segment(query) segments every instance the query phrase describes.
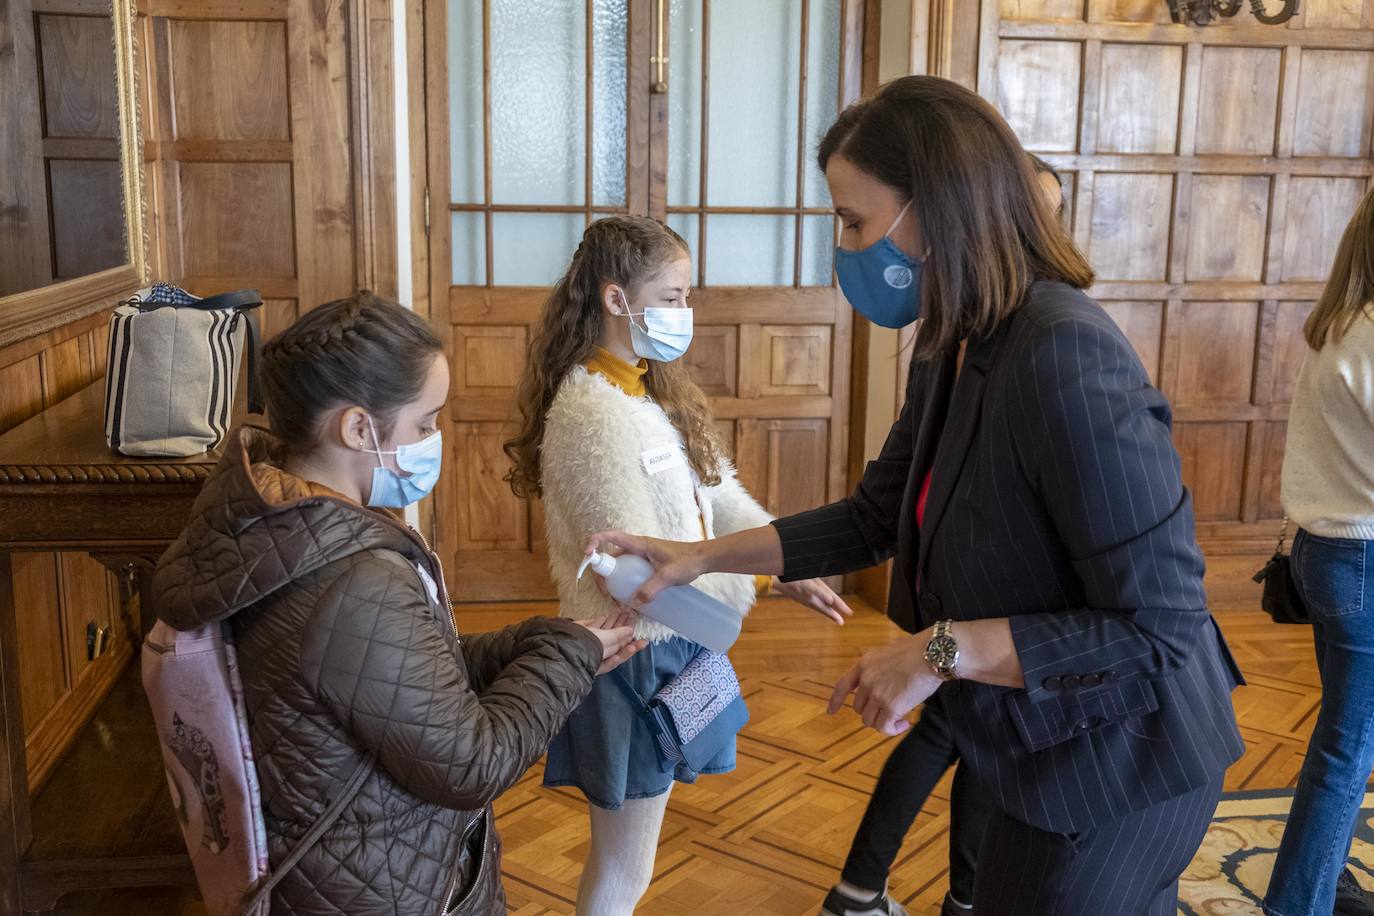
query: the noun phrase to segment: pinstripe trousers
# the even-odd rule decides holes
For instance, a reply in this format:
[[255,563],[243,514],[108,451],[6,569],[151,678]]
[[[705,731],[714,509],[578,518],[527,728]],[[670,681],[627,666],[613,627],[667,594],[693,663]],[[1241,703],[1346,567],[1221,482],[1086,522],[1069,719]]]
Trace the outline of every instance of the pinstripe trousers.
[[1219,774],[1203,787],[1077,834],[1054,833],[1032,827],[998,810],[992,813],[978,855],[973,911],[980,916],[1173,916],[1177,913],[1178,879],[1198,849],[1220,798],[1223,775]]

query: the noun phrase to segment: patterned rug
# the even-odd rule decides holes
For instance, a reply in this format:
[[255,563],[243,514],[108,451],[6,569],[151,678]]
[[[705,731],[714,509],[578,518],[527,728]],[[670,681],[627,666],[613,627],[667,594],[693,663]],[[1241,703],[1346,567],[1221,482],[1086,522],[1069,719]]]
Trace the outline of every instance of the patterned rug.
[[[1223,796],[1203,844],[1193,862],[1180,880],[1179,912],[1185,916],[1247,916],[1260,913],[1260,902],[1267,886],[1277,848],[1284,828],[1292,798],[1292,790],[1264,790],[1249,792],[1228,793]],[[1374,791],[1364,797],[1351,851],[1351,868],[1365,889],[1374,891]]]

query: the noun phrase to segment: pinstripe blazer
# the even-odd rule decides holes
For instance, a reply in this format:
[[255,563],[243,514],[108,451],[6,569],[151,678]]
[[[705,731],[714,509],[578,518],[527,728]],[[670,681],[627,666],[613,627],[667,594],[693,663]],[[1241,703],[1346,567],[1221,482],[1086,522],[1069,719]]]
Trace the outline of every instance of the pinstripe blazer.
[[[970,341],[956,382],[956,354],[912,365],[905,408],[850,498],[774,522],[782,540],[786,580],[834,575],[874,565],[895,554],[888,615],[912,632],[943,619],[1008,618],[1027,686],[1019,690],[960,680],[940,687],[962,757],[1005,812],[1043,830],[1077,832],[1197,788],[1236,761],[1243,751],[1229,694],[1243,679],[1207,607],[1192,508],[1171,437],[1171,409],[1110,317],[1087,295],[1061,283],[1037,282],[1017,311],[988,338]],[[918,484],[934,464],[924,526],[914,524]]]

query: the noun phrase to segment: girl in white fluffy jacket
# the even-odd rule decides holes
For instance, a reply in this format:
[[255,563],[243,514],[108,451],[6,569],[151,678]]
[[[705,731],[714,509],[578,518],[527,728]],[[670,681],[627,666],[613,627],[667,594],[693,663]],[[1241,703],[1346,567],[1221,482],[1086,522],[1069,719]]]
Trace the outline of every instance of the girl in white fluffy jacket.
[[[592,223],[545,307],[541,328],[532,342],[519,398],[523,421],[520,433],[505,446],[515,465],[507,479],[518,496],[543,497],[551,572],[559,592],[562,614],[580,619],[602,617],[615,610],[614,601],[588,582],[578,588],[576,573],[589,535],[607,529],[632,530],[671,540],[698,540],[766,524],[772,518],[743,488],[715,433],[705,398],[678,359],[691,339],[690,255],[685,242],[667,226],[645,217],[613,217]],[[652,735],[617,686],[601,679],[549,750],[544,785],[578,787],[590,802],[591,847],[578,892],[577,912],[583,916],[629,916],[649,884],[668,794],[674,781],[692,782],[700,775],[680,763],[675,770],[661,765]],[[646,701],[681,672],[701,648],[654,621],[641,617],[636,635],[650,644],[621,668],[640,697]],[[770,588],[842,623],[850,608],[820,580],[784,584],[732,574],[711,574],[693,584],[745,615],[760,593]],[[735,768],[734,737],[699,773],[724,773]]]

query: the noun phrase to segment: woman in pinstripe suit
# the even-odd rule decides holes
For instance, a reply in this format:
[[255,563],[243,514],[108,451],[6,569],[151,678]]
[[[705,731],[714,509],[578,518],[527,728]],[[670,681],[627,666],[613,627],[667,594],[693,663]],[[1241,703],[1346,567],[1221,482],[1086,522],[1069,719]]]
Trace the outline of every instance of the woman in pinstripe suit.
[[896,326],[921,316],[905,406],[879,455],[849,499],[712,541],[684,545],[607,531],[590,546],[612,543],[650,558],[658,570],[633,603],[709,571],[771,573],[794,579],[842,574],[896,557],[888,613],[914,637],[870,652],[836,685],[832,713],[851,695],[864,723],[892,736],[906,731],[908,713],[938,692],[964,765],[994,809],[979,850],[973,909],[979,916],[1173,915],[1178,877],[1198,847],[1219,797],[1224,771],[1243,751],[1229,694],[1243,680],[1206,605],[1191,503],[1171,437],[1171,412],[1118,327],[1082,290],[1093,281],[1087,263],[1037,195],[1034,173],[1014,134],[988,103],[955,83],[916,75],[897,80],[843,112],[821,143],[818,157],[844,228],[836,260],[841,286],[852,304],[875,321]]

